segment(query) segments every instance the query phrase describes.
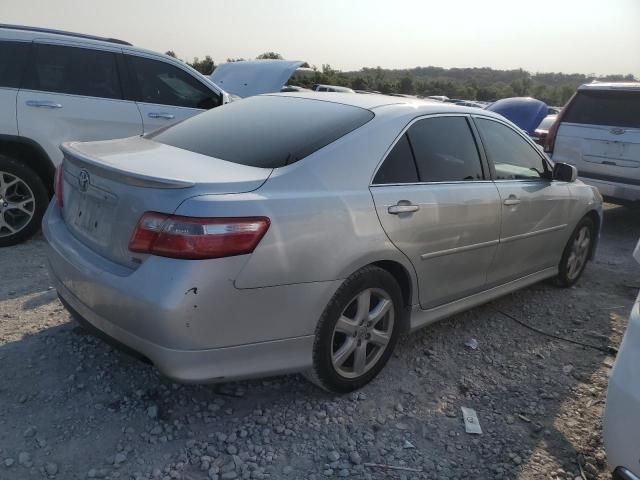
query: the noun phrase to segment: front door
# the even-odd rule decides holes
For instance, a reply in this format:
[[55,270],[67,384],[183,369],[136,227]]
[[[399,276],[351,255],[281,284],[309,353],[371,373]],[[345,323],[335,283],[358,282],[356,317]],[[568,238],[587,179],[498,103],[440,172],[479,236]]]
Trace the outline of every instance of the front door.
[[537,148],[511,127],[493,119],[476,117],[475,120],[502,203],[502,215],[500,241],[494,260],[488,274],[488,286],[500,284],[553,267],[557,266],[570,232],[569,215],[572,200],[570,191],[566,183],[552,180],[551,167]]
[[494,183],[486,179],[479,152],[465,115],[428,117],[415,121],[399,139],[376,174],[371,190],[380,221],[390,239],[412,262],[418,277],[420,303],[423,308],[432,308],[480,291],[485,287],[487,270],[490,265],[499,240],[500,218],[500,198]]
[[134,101],[124,100],[118,71],[115,51],[97,50],[60,45],[41,44],[35,43],[24,76],[17,100],[17,115],[19,135],[32,139],[41,145],[55,164],[61,162],[62,154],[59,148],[60,144],[67,141],[88,141],[112,139],[142,134],[142,125],[139,112]]

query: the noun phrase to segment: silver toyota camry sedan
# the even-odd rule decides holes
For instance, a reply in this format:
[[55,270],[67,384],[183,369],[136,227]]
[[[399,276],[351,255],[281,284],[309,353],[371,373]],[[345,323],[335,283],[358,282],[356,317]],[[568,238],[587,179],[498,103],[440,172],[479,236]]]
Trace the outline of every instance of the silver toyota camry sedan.
[[377,375],[389,358],[400,334],[550,277],[565,288],[575,283],[594,254],[601,224],[601,198],[596,190],[577,181],[575,167],[549,161],[519,129],[497,114],[477,109],[397,97],[306,92],[257,96],[226,105],[146,136],[110,141],[64,144],[64,161],[57,174],[57,191],[44,220],[51,277],[63,303],[82,324],[149,359],[164,375],[182,382],[210,382],[299,371],[324,389],[343,393],[361,387]]

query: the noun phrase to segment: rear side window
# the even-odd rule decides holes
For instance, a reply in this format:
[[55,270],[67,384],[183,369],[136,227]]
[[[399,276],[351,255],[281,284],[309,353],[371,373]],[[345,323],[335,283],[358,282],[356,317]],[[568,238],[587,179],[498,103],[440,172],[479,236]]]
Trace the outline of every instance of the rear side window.
[[374,179],[373,183],[378,185],[385,184],[417,183],[419,181],[413,154],[406,134],[403,134],[390,152],[377,172]]
[[16,42],[0,41],[0,87],[19,88],[21,78],[27,55],[29,44],[21,42]]
[[65,46],[34,44],[34,52],[23,82],[23,88],[42,91],[116,99],[121,99],[122,95],[117,67],[115,54],[111,52]]
[[581,90],[567,108],[562,120],[564,122],[616,127],[640,128],[640,92],[618,91],[587,91]]
[[363,125],[373,118],[374,114],[366,109],[335,103],[294,97],[266,96],[255,96],[231,103],[196,116],[161,131],[153,133],[146,137],[158,142],[236,163],[255,167],[274,168],[282,167],[302,159]]
[[477,118],[476,123],[481,136],[483,145],[489,160],[493,163],[495,170],[495,179],[500,180],[524,180],[545,178],[547,171],[546,164],[532,146],[518,134],[510,128],[496,121]]
[[483,173],[477,147],[465,117],[437,117],[420,120],[413,124],[408,131],[408,136],[414,152],[420,180],[424,182],[438,182],[472,180],[483,180]]
[[137,90],[136,100],[140,102],[200,109],[210,109],[221,105],[222,97],[211,90],[188,73],[177,67],[166,62],[140,57],[127,55],[127,60],[131,68]]

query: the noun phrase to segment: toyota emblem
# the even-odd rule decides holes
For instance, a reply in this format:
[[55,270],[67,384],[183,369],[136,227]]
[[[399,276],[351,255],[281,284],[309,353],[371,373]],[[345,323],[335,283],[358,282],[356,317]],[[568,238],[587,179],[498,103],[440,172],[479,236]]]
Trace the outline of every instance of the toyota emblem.
[[79,174],[78,179],[79,190],[82,192],[86,192],[90,183],[90,176],[88,172],[88,171],[84,170],[81,170]]

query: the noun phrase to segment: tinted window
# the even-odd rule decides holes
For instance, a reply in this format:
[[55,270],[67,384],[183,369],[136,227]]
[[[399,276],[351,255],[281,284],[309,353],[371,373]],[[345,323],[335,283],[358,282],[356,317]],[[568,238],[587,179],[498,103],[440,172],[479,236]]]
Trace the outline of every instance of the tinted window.
[[62,46],[44,45],[35,44],[33,57],[28,67],[23,84],[24,88],[52,92],[107,98],[122,98],[115,54],[110,52]]
[[476,145],[466,119],[462,117],[441,117],[421,120],[409,127],[408,135],[415,155],[419,176],[422,182],[477,180],[483,178],[480,160]]
[[28,50],[28,44],[20,42],[10,42],[0,41],[0,87],[9,87],[18,88],[20,85],[20,81]]
[[418,182],[418,177],[414,159],[406,134],[404,134],[389,153],[376,174],[373,184],[378,184],[414,183]]
[[168,63],[135,56],[126,56],[131,66],[137,89],[136,99],[141,102],[201,109],[209,109],[219,106],[222,102],[221,97],[197,80],[193,76],[181,69]]
[[580,91],[568,107],[562,121],[573,123],[623,127],[640,128],[640,92],[608,91]]
[[291,97],[269,96],[255,96],[222,106],[150,135],[155,141],[236,163],[258,167],[275,168],[296,162],[361,126],[373,118],[374,114],[369,110],[335,103]]
[[498,122],[477,118],[476,122],[488,158],[494,165],[497,179],[503,180],[518,179],[538,179],[544,176],[546,169],[546,164],[532,146],[518,134],[511,129]]

